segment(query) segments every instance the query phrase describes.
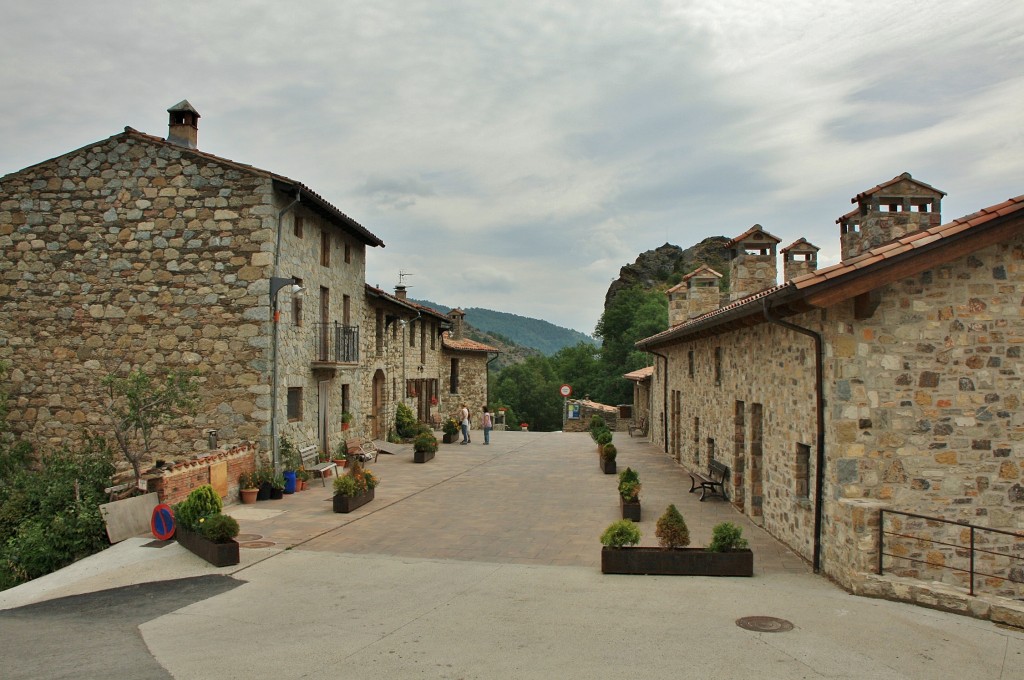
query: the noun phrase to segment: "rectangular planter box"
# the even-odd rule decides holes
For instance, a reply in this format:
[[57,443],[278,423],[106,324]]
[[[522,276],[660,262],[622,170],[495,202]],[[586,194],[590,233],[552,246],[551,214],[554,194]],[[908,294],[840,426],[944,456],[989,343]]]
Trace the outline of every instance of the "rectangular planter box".
[[333,495],[333,510],[337,513],[348,513],[358,508],[374,499],[374,489],[371,489],[363,494],[355,496],[351,496]]
[[435,452],[428,452],[414,451],[414,456],[413,463],[424,463],[434,458],[435,456]]
[[239,555],[239,544],[233,539],[228,543],[215,543],[198,534],[179,527],[175,530],[175,537],[178,543],[194,554],[202,558],[217,567],[224,567],[238,564],[240,560]]
[[454,443],[458,436],[457,434],[443,434],[442,437],[443,443],[448,444]]
[[702,548],[681,548],[669,550],[653,547],[630,547],[618,548],[602,547],[602,573],[609,574],[685,575],[704,576],[745,576],[749,577],[753,575],[753,555],[749,549],[721,553],[708,551]]
[[603,457],[599,457],[599,464],[601,468],[605,474],[615,474],[617,471],[616,465],[616,461],[614,460],[609,461]]
[[622,519],[629,519],[635,522],[641,522],[641,505],[639,501],[633,502],[626,502],[620,495],[620,504]]

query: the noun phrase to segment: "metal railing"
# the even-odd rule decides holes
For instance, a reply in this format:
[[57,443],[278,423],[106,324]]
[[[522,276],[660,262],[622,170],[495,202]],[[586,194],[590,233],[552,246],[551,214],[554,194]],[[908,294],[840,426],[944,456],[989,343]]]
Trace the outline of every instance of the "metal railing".
[[[994,579],[1015,584],[1024,584],[1024,534],[912,513],[882,509],[879,518],[878,559],[878,574],[884,574],[884,557],[941,570],[945,570],[966,576],[970,595],[975,596],[976,578]],[[886,515],[908,518],[919,522],[905,521],[890,530],[886,529]],[[947,555],[966,560],[966,566],[951,566],[946,559]],[[899,546],[905,546],[909,543],[918,549],[918,553],[905,550],[897,552]],[[995,568],[1000,561],[1004,562],[1002,573],[981,570]],[[944,534],[942,529],[952,529],[953,539]],[[941,557],[942,562],[932,561],[928,558]],[[922,548],[931,547],[931,554]],[[986,563],[979,568],[978,561]],[[929,536],[923,535],[927,528]]]
[[354,363],[359,361],[359,327],[344,325],[338,322],[314,323],[314,361],[338,363]]

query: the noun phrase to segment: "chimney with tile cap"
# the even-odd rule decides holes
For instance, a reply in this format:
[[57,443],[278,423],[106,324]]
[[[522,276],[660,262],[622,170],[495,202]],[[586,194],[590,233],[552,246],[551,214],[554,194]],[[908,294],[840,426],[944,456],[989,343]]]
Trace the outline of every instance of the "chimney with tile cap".
[[783,256],[784,280],[789,281],[817,270],[817,255],[819,248],[810,243],[805,238],[801,238],[779,251]]
[[763,229],[760,224],[756,224],[741,235],[728,242],[725,247],[730,250],[730,301],[734,301],[765,290],[776,285],[777,272],[776,247],[781,240]]
[[183,100],[167,110],[169,114],[169,127],[167,141],[177,145],[192,149],[197,149],[198,133],[198,121],[200,115],[187,100]]
[[946,193],[920,181],[914,180],[910,174],[905,172],[891,180],[859,194],[850,201],[858,207],[837,219],[841,233],[841,258],[845,260],[858,256],[873,248],[913,232],[941,224],[941,199]]
[[680,283],[666,291],[669,298],[669,326],[673,327],[688,320],[712,311],[719,307],[720,299],[720,288],[719,281],[723,275],[705,265],[701,265],[698,269],[683,277]]

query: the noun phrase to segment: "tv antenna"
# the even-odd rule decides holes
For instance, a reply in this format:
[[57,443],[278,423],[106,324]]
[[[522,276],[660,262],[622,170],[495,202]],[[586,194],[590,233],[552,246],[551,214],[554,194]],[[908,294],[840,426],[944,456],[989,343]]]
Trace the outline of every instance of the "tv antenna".
[[[400,270],[399,275],[399,285],[404,287],[405,283],[405,279],[414,275],[403,270]],[[410,286],[405,286],[408,287]]]

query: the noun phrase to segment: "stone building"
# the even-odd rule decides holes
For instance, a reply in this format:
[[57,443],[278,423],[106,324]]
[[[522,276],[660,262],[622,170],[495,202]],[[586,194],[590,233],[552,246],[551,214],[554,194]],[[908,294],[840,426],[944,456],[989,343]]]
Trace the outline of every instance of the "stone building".
[[380,289],[366,285],[367,303],[363,326],[373,331],[366,334],[363,344],[367,379],[363,386],[363,401],[367,404],[365,432],[374,438],[385,438],[394,427],[396,404],[404,399],[421,422],[436,423],[445,406],[441,388],[447,366],[442,347],[442,335],[450,326],[449,318],[442,313],[408,299],[405,286],[397,286],[394,296]]
[[201,411],[186,428],[159,433],[158,448],[171,449],[170,442],[206,441],[205,430],[218,430],[223,441],[251,440],[269,448],[272,428],[301,444],[329,444],[341,429],[341,412],[367,413],[370,406],[354,386],[362,382],[359,323],[365,316],[365,251],[384,242],[301,182],[198,150],[198,113],[185,101],[171,109],[167,140],[131,129],[0,178],[0,358],[12,364],[12,424],[17,431],[40,444],[59,445],[85,426],[103,429],[101,377],[137,367],[153,373],[163,369],[196,369],[201,377]]
[[[854,592],[885,593],[887,588],[877,577],[880,509],[897,510],[1010,531],[1024,530],[1024,410],[1021,403],[1024,336],[1024,195],[943,225],[937,210],[943,193],[904,174],[855,197],[858,209],[839,219],[844,259],[833,267],[801,274],[778,285],[767,277],[744,297],[636,343],[655,357],[650,393],[650,438],[687,468],[706,470],[712,458],[731,467],[727,488],[731,503],[828,575]],[[912,543],[885,561],[900,573],[967,588],[963,573],[940,566],[967,568],[963,549]],[[942,530],[937,523],[897,519],[894,528],[921,530],[931,538],[964,540],[966,529]],[[1004,564],[998,539],[990,536],[992,554],[979,558],[994,570]],[[994,593],[1020,597],[1012,582],[989,580]],[[761,247],[755,255],[764,259],[769,247]]]
[[442,379],[442,391],[444,395],[444,414],[454,413],[462,404],[466,404],[471,414],[472,426],[478,429],[482,416],[482,407],[488,404],[489,363],[496,357],[499,350],[491,346],[465,337],[463,332],[465,313],[460,309],[452,309],[448,315],[451,330],[442,334],[443,360],[448,369]]

